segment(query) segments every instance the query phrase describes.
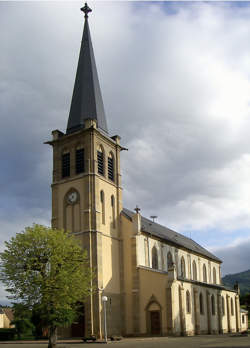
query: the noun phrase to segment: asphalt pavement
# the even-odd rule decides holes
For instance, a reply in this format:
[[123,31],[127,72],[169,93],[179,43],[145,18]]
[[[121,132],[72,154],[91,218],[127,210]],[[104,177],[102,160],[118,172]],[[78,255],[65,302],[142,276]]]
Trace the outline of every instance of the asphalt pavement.
[[[108,342],[109,348],[179,348],[199,348],[197,347],[206,348],[250,348],[250,337],[237,337],[225,335],[203,335],[205,336],[182,337],[165,337],[143,338],[127,338],[120,341]],[[0,342],[0,348],[47,348],[48,344],[45,342],[36,342],[11,342]],[[58,341],[58,348],[99,348],[106,345],[105,343],[83,343],[79,340],[77,341]]]

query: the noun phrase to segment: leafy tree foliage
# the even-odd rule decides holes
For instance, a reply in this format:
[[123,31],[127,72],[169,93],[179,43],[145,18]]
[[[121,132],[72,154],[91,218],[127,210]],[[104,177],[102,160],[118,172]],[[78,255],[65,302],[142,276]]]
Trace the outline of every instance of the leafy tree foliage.
[[21,335],[27,333],[27,332],[32,330],[33,332],[34,327],[31,321],[31,316],[32,312],[27,307],[20,303],[15,303],[12,309],[13,309],[14,315],[14,320],[12,320],[11,324],[15,325],[16,332],[19,340],[20,338],[21,340]]
[[84,301],[89,294],[91,279],[91,273],[86,252],[84,252],[75,238],[62,230],[58,230],[39,225],[34,225],[31,227],[27,227],[24,232],[19,233],[8,242],[5,242],[6,248],[4,252],[0,254],[0,279],[7,287],[7,291],[11,294],[9,298],[16,301],[21,302],[28,308],[33,309],[39,314],[42,321],[49,329],[49,348],[56,347],[56,331],[57,327],[72,323],[77,309],[77,303]]

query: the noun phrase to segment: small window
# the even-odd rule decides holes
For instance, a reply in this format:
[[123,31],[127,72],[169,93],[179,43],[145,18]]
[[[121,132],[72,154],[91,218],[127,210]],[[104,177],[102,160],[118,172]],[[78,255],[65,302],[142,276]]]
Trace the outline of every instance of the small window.
[[113,195],[111,197],[111,201],[112,217],[112,227],[115,228],[115,199]]
[[204,314],[204,310],[203,297],[202,293],[201,292],[199,297],[200,307],[200,314]]
[[152,249],[152,268],[154,269],[158,269],[158,255],[156,247],[154,246]]
[[71,176],[70,175],[70,154],[69,152],[62,155],[62,178],[67,177]]
[[181,276],[182,278],[186,278],[186,274],[185,263],[184,257],[182,255],[181,262]]
[[231,315],[234,316],[234,307],[233,298],[231,298]]
[[76,170],[76,174],[79,174],[84,172],[85,171],[84,164],[84,150],[82,147],[81,149],[77,149],[76,152],[76,158],[75,156],[76,164],[75,163]]
[[104,157],[102,148],[100,147],[98,151],[97,150],[97,155],[98,169],[98,173],[102,175],[104,175]]
[[223,295],[222,297],[222,314],[224,317],[225,313],[225,301]]
[[105,224],[105,200],[104,193],[102,190],[100,193],[101,208],[102,224]]
[[213,283],[216,284],[217,284],[216,270],[214,266],[213,271]]
[[191,309],[190,306],[191,308],[190,303],[190,293],[187,289],[186,294],[186,312],[189,313],[191,312]]
[[112,153],[110,153],[108,159],[108,178],[112,181],[114,181],[114,158]]
[[213,294],[211,297],[211,307],[212,315],[215,315],[215,299]]
[[193,280],[196,281],[197,281],[197,268],[196,263],[194,260],[192,264],[193,272]]
[[242,315],[242,322],[244,325],[245,321],[245,315]]
[[203,264],[203,282],[206,282],[207,284],[207,273],[206,266],[207,265]]

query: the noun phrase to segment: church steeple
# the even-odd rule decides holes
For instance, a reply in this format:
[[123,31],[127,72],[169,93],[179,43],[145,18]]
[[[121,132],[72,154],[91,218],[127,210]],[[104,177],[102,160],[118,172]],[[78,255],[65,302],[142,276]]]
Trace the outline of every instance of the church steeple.
[[70,111],[67,128],[67,134],[72,133],[81,129],[84,128],[84,121],[87,119],[93,119],[97,120],[97,127],[107,133],[108,131],[105,113],[98,77],[90,33],[88,21],[88,13],[92,11],[85,2],[85,6],[81,9],[85,14],[85,19],[84,28],[78,64]]

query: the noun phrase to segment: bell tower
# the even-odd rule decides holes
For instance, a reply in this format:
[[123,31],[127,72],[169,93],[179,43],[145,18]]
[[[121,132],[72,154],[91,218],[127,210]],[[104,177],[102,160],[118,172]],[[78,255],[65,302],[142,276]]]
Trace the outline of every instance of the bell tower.
[[[120,137],[109,135],[91,39],[88,21],[88,15],[91,10],[86,3],[82,10],[85,18],[83,34],[71,105],[66,133],[56,130],[52,131],[52,140],[48,142],[53,148],[52,212],[52,227],[66,230],[75,235],[82,247],[88,251],[90,265],[95,273],[92,292],[84,306],[84,335],[96,335],[103,338],[103,320],[102,295],[108,296],[108,316],[109,334],[119,335],[121,331],[121,250],[120,215],[122,208],[122,195],[120,165],[120,153],[123,149],[120,144]],[[69,331],[70,336],[75,335]]]

